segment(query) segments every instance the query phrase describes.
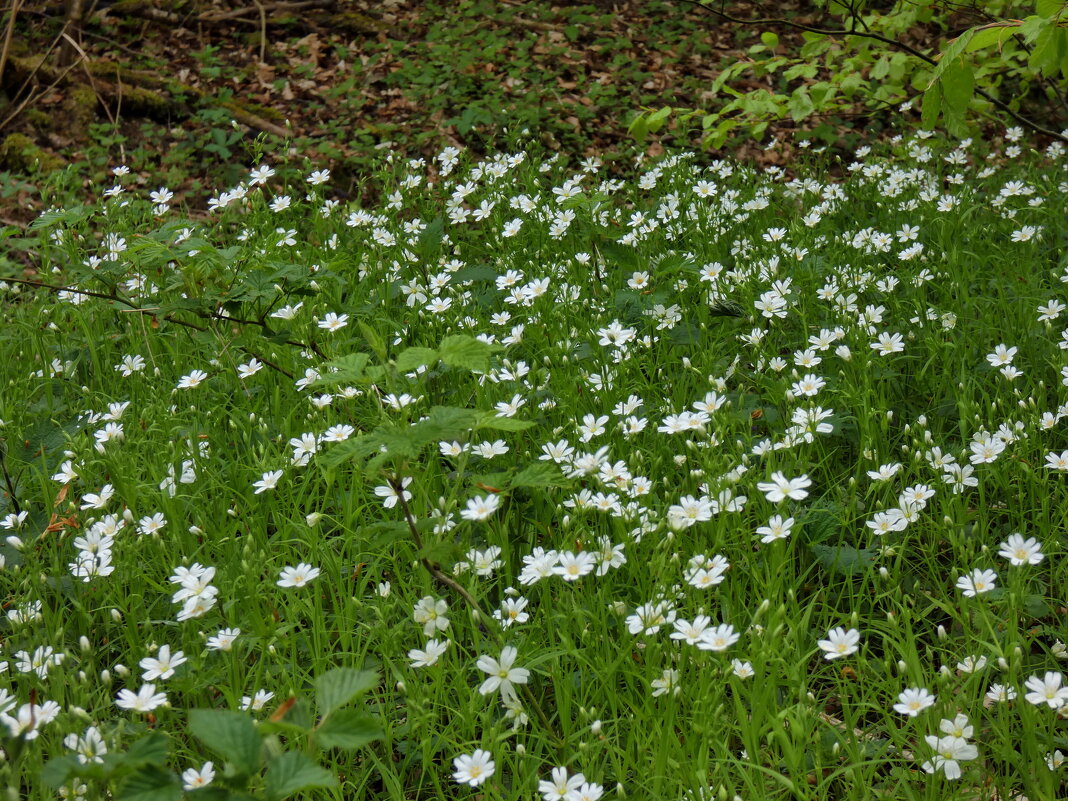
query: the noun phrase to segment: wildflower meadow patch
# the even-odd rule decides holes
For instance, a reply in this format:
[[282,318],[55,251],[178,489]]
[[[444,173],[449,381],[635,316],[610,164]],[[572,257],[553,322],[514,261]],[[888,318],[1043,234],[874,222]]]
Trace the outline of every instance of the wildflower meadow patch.
[[565,799],[1054,799],[1068,794],[1068,591],[1068,474],[1067,157],[1058,143],[1039,150],[1014,129],[995,142],[949,142],[921,132],[856,152],[851,163],[818,158],[789,172],[684,152],[612,166],[516,150],[480,159],[450,148],[431,162],[386,157],[373,177],[381,201],[363,207],[333,194],[329,173],[266,160],[194,216],[120,167],[98,202],[50,207],[24,232],[4,229],[0,292],[1,547],[0,780],[10,799]]

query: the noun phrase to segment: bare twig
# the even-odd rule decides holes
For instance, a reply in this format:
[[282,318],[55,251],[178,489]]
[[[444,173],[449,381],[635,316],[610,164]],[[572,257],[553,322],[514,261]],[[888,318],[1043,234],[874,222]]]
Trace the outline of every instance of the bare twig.
[[[787,19],[775,18],[749,19],[735,17],[720,10],[710,7],[700,0],[674,0],[677,2],[694,7],[725,21],[741,25],[776,25],[827,36],[853,36],[879,41],[913,56],[932,66],[937,65],[937,60],[906,44],[870,31],[826,29],[799,23]],[[1068,142],[1068,136],[1053,130],[1045,128],[1015,111],[1006,103],[998,99],[983,89],[976,87],[975,93],[987,100],[1022,125],[1036,132],[1064,142]]]
[[13,0],[12,6],[5,33],[3,45],[0,49],[0,80],[2,80],[10,49],[16,19],[22,3],[21,0]]
[[[161,310],[157,307],[142,307],[130,300],[114,293],[105,293],[71,287],[54,285],[30,279],[10,278],[1,279],[7,282],[58,292],[66,292],[113,301],[127,307],[124,311],[145,315],[155,315]],[[252,325],[269,330],[269,326],[263,321],[237,318],[212,312],[191,310],[191,313],[202,319],[245,325]],[[203,332],[210,330],[169,313],[162,315],[162,319],[180,326]],[[291,373],[268,359],[241,345],[239,349],[256,358],[267,366],[293,379]],[[321,358],[326,357],[314,342],[306,343],[294,340],[285,340],[284,344],[312,351]]]

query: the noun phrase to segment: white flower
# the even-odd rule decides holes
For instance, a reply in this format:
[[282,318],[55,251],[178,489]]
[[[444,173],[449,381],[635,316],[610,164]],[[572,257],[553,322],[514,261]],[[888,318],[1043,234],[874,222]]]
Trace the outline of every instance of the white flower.
[[719,652],[725,650],[738,641],[740,634],[736,632],[732,626],[728,624],[723,624],[711,629],[706,630],[702,635],[697,645],[698,649],[703,650]]
[[1045,672],[1043,678],[1036,675],[1029,678],[1025,683],[1025,687],[1030,690],[1024,697],[1027,701],[1037,706],[1045,704],[1054,709],[1058,709],[1068,703],[1068,687],[1062,687],[1063,676],[1060,672]]
[[443,640],[431,639],[426,644],[424,650],[414,649],[409,650],[407,655],[412,662],[412,667],[419,668],[434,665],[445,652],[448,646],[448,640]]
[[120,690],[115,703],[121,708],[139,712],[148,712],[168,702],[166,693],[156,693],[154,684],[149,683],[144,685],[135,693],[128,689]]
[[525,669],[512,667],[517,657],[517,649],[511,645],[503,648],[499,661],[487,655],[480,656],[476,663],[478,668],[489,675],[479,687],[480,694],[487,695],[500,689],[502,696],[511,697],[515,695],[514,684],[526,684],[529,678],[529,671]]
[[807,487],[811,486],[811,480],[805,475],[792,479],[787,479],[782,472],[776,472],[772,474],[770,482],[761,482],[757,484],[758,489],[766,494],[767,500],[773,503],[778,503],[789,497],[794,500],[801,500],[808,496]]
[[1005,542],[1001,543],[998,555],[1009,560],[1013,566],[1036,565],[1043,561],[1044,555],[1041,550],[1041,544],[1034,538],[1024,539],[1020,533],[1012,533]]
[[946,778],[951,780],[960,778],[961,772],[959,762],[978,758],[977,748],[962,738],[950,736],[946,737],[938,737],[934,735],[929,735],[924,738],[927,743],[936,753],[932,760],[923,763],[922,768],[929,773],[934,773],[941,769],[945,774]]
[[898,697],[898,703],[893,706],[894,710],[914,718],[922,711],[935,703],[936,696],[924,688],[909,688],[900,693]]
[[994,589],[997,576],[995,572],[991,570],[974,569],[970,574],[960,577],[956,584],[956,588],[962,590],[965,597],[975,597],[976,595],[988,592]]
[[276,584],[281,587],[302,587],[319,576],[321,571],[317,568],[305,563],[299,563],[296,567],[288,566],[284,568],[280,573],[280,577]]
[[283,473],[282,470],[264,472],[261,479],[252,483],[255,490],[254,494],[261,494],[267,490],[275,488]]
[[169,645],[164,645],[159,648],[156,657],[147,657],[141,660],[139,664],[144,671],[142,678],[146,681],[154,681],[158,679],[167,679],[174,675],[175,668],[186,662],[186,658],[181,650],[177,651],[172,655]]
[[452,776],[459,784],[467,784],[473,787],[479,786],[495,773],[495,764],[490,753],[481,749],[477,749],[471,754],[458,756],[453,760],[455,771]]
[[831,660],[850,655],[857,652],[859,648],[860,634],[858,630],[853,629],[847,630],[842,627],[837,627],[830,630],[828,634],[828,639],[818,641],[818,645],[825,653],[825,659]]
[[499,498],[496,494],[491,494],[483,497],[477,496],[467,501],[467,508],[461,512],[461,517],[467,520],[476,521],[484,520],[492,515],[499,505]]
[[202,765],[200,769],[192,768],[185,770],[182,774],[183,788],[187,791],[192,791],[203,788],[211,784],[215,776],[213,762],[209,761]]

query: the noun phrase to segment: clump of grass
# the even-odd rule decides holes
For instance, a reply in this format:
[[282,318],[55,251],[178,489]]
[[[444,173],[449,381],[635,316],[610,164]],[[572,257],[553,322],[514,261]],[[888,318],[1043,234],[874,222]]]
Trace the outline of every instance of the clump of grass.
[[[376,669],[385,680],[359,704],[380,719],[384,737],[352,752],[329,747],[320,797],[596,799],[600,797],[798,799],[1059,797],[1064,792],[1065,665],[1066,361],[1063,147],[1028,150],[1015,129],[1001,143],[944,142],[922,132],[856,155],[837,181],[816,158],[796,176],[684,152],[635,166],[631,180],[602,179],[600,160],[539,159],[522,148],[476,162],[449,148],[432,163],[383,156],[381,206],[363,209],[332,200],[329,174],[258,164],[241,184],[215,194],[206,220],[177,210],[170,190],[128,191],[121,167],[99,203],[48,210],[18,245],[33,257],[37,275],[3,283],[3,499],[4,686],[0,691],[7,784],[31,798],[101,797],[93,763],[155,731],[170,749],[152,767],[159,797],[229,797],[233,786],[273,799],[294,793],[246,772],[186,724],[188,710],[250,710],[269,732],[321,676],[338,667]],[[308,716],[281,741],[306,748],[322,733]],[[62,774],[41,767],[73,749],[85,763]]]

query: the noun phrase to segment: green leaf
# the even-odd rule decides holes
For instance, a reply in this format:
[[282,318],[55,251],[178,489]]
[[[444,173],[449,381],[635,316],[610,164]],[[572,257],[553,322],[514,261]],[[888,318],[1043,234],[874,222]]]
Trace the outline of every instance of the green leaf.
[[315,382],[315,386],[332,386],[359,382],[370,360],[369,354],[363,352],[350,354],[328,362],[326,366],[330,371],[324,373],[320,379]]
[[162,765],[166,762],[169,744],[168,736],[160,732],[154,732],[132,743],[123,755],[123,763],[127,766],[133,768],[151,765]]
[[1066,46],[1067,32],[1051,24],[1038,34],[1028,63],[1031,69],[1046,75],[1052,75],[1058,71]]
[[924,93],[922,102],[921,123],[924,129],[931,130],[935,128],[941,110],[942,102],[942,91],[941,84],[937,83],[932,83]]
[[490,265],[482,264],[464,267],[453,273],[450,282],[460,284],[471,282],[491,283],[495,281],[499,274],[497,270]]
[[438,359],[438,354],[436,350],[430,348],[420,347],[412,347],[403,351],[397,356],[395,364],[397,370],[402,373],[407,373],[425,365],[432,365],[436,363]]
[[555,464],[547,462],[536,462],[529,465],[515,474],[508,483],[510,488],[541,488],[567,485],[567,480]]
[[804,87],[800,87],[791,94],[789,105],[790,116],[795,121],[800,121],[813,113],[816,109],[808,92]]
[[773,49],[779,44],[779,36],[773,32],[767,31],[760,34],[760,41],[768,48]]
[[380,362],[384,363],[387,359],[387,348],[385,340],[381,333],[372,327],[365,320],[357,320],[359,330],[374,354]]
[[333,669],[319,676],[314,682],[317,692],[317,702],[319,714],[324,717],[328,716],[335,710],[349,703],[358,696],[374,688],[379,680],[377,672],[372,670],[360,670],[342,667]]
[[269,762],[266,775],[265,788],[268,801],[281,801],[299,790],[318,787],[336,787],[338,783],[334,775],[314,762],[306,755],[297,751],[284,752]]
[[248,714],[222,710],[197,710],[189,712],[189,730],[209,748],[215,751],[234,766],[239,773],[247,775],[255,773],[259,768],[261,759],[262,741],[252,719]]
[[526,430],[534,425],[533,421],[525,420],[512,417],[502,417],[491,411],[487,411],[480,414],[475,429],[480,430],[486,429],[511,432],[516,432]]
[[966,52],[974,52],[996,44],[1000,51],[1004,42],[1015,34],[1018,30],[1018,26],[1005,24],[977,29],[966,48]]
[[182,789],[178,782],[178,776],[158,766],[146,765],[126,778],[115,795],[116,801],[179,801],[182,796]]
[[946,69],[941,80],[941,85],[947,118],[952,117],[963,118],[968,108],[974,92],[974,76],[970,64],[960,62]]
[[383,738],[385,733],[377,717],[369,713],[356,709],[342,709],[329,716],[316,731],[315,738],[319,745],[324,748],[356,749]]
[[489,361],[490,355],[503,349],[501,345],[492,345],[467,335],[453,335],[442,340],[438,349],[438,353],[442,362],[450,366],[480,372],[487,372],[489,368]]
[[1065,9],[1063,0],[1036,0],[1035,6],[1035,10],[1038,15],[1047,18],[1052,18],[1056,16]]
[[823,567],[833,573],[849,576],[859,575],[867,571],[872,565],[877,552],[869,549],[859,549],[849,546],[831,546],[812,544],[810,550]]
[[68,754],[50,760],[45,764],[40,773],[40,781],[49,787],[57,789],[68,783],[69,779],[77,773],[80,765],[75,754]]

